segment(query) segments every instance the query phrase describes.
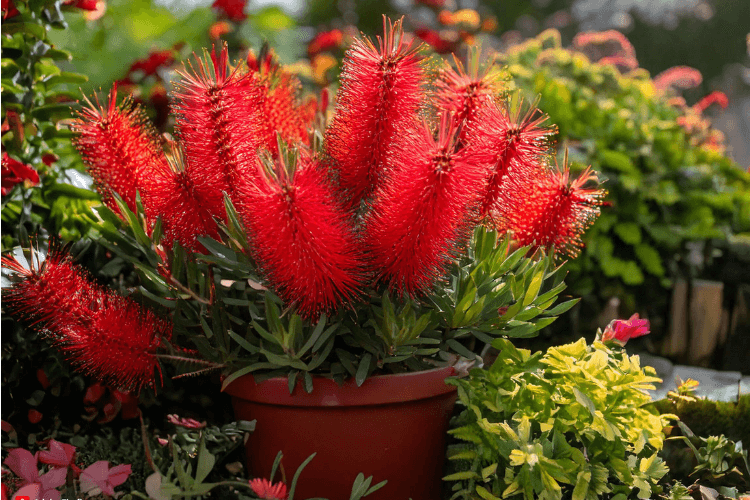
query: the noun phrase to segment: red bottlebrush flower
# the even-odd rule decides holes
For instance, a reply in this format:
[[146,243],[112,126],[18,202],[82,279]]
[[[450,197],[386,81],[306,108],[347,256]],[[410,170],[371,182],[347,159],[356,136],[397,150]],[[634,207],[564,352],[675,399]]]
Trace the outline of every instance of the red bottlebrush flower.
[[670,87],[678,89],[690,89],[696,87],[702,83],[702,76],[699,70],[686,66],[677,66],[668,69],[658,74],[653,80],[654,86],[658,89],[665,90]]
[[287,486],[282,482],[278,482],[274,485],[268,480],[264,478],[256,478],[249,481],[249,485],[259,499],[266,500],[286,500],[287,496]]
[[243,22],[247,17],[245,11],[247,0],[215,0],[211,6],[218,11],[219,15],[225,17],[234,22]]
[[230,23],[223,21],[218,21],[211,25],[208,32],[209,36],[212,40],[218,40],[224,35],[229,33],[233,31],[233,27]]
[[423,96],[422,88],[423,70],[415,49],[404,43],[401,21],[387,27],[384,17],[384,38],[378,37],[379,49],[368,39],[355,39],[344,60],[340,87],[336,102],[336,111],[326,135],[326,152],[334,160],[340,187],[349,206],[357,208],[362,200],[371,196],[388,167],[389,150],[394,139],[408,131],[412,127]]
[[169,66],[173,64],[175,60],[174,52],[171,48],[165,50],[155,51],[151,51],[146,58],[140,59],[132,63],[127,74],[129,75],[138,71],[143,72],[144,76],[148,76],[156,74],[157,70],[162,67]]
[[414,30],[414,34],[420,39],[432,47],[435,52],[439,54],[445,54],[458,51],[459,45],[459,39],[455,32],[450,31],[440,32],[427,28],[419,28]]
[[602,334],[602,342],[611,341],[620,345],[624,346],[629,339],[643,336],[650,333],[650,323],[648,319],[640,319],[639,314],[636,313],[627,320],[614,320],[607,326]]
[[44,262],[35,264],[28,270],[12,257],[2,257],[3,265],[18,273],[22,279],[9,288],[3,289],[3,298],[15,313],[32,321],[52,343],[60,349],[78,369],[98,379],[118,386],[136,389],[153,384],[154,370],[158,368],[156,349],[171,336],[171,323],[161,319],[129,298],[123,297],[93,282],[81,267],[73,264],[70,257],[53,248]]
[[7,152],[3,152],[1,166],[1,195],[6,196],[16,184],[21,183],[27,180],[33,185],[38,184],[40,180],[38,174],[34,168],[10,157]]
[[416,3],[424,5],[438,9],[444,7],[446,0],[416,0]]
[[488,105],[481,108],[473,126],[469,128],[466,139],[468,146],[474,154],[488,169],[487,183],[480,207],[480,216],[485,217],[490,215],[508,181],[515,176],[521,176],[525,171],[538,169],[539,160],[548,148],[551,137],[557,130],[553,127],[542,127],[541,124],[548,118],[532,105],[521,119],[522,102],[512,111],[490,99]]
[[84,10],[89,11],[96,11],[97,9],[98,0],[67,0],[63,4]]
[[444,67],[437,82],[437,96],[441,109],[454,113],[454,118],[461,129],[460,134],[462,141],[466,137],[468,130],[474,123],[482,107],[489,104],[499,90],[498,73],[493,72],[490,65],[480,73],[479,66],[479,50],[470,52],[469,73],[465,71],[462,63],[455,58],[456,70],[449,66]]
[[197,66],[179,72],[182,79],[176,83],[174,110],[176,114],[178,133],[184,146],[187,159],[185,172],[210,214],[223,220],[226,216],[223,195],[224,191],[235,201],[235,187],[245,182],[251,182],[256,174],[255,165],[256,151],[260,144],[259,111],[262,105],[262,94],[253,74],[241,74],[238,69],[230,70],[228,58],[228,50],[225,45],[219,55],[212,51],[210,60],[197,59]]
[[603,65],[613,65],[621,72],[629,71],[638,68],[639,64],[637,60],[633,58],[625,56],[619,55],[615,55],[613,56],[608,56],[601,58],[598,62],[598,64]]
[[[149,207],[150,212],[162,218],[163,237],[162,242],[166,248],[171,248],[174,241],[178,241],[183,248],[192,251],[204,251],[197,238],[201,236],[208,236],[219,240],[218,226],[206,200],[212,200],[216,205],[216,193],[196,184],[193,178],[188,175],[188,168],[179,148],[173,144],[172,152],[167,158],[167,163],[159,166],[145,182],[143,197],[144,206]],[[220,200],[222,204],[222,218],[223,216],[223,200]]]
[[269,173],[260,164],[261,180],[245,194],[242,207],[250,207],[243,213],[254,250],[254,255],[268,280],[284,301],[290,304],[295,303],[300,314],[307,317],[314,317],[323,311],[330,311],[354,295],[358,286],[360,268],[352,229],[348,225],[348,219],[333,198],[323,173],[315,162],[305,156],[300,156],[296,170],[289,178],[282,160],[277,158],[272,169],[276,172]]
[[132,211],[136,211],[136,192],[143,189],[144,180],[149,178],[153,171],[164,168],[166,161],[157,133],[140,107],[132,105],[129,97],[118,107],[116,103],[117,88],[115,85],[110,93],[108,105],[106,109],[97,102],[96,106],[87,100],[88,106],[83,108],[71,128],[77,133],[74,143],[81,154],[106,205],[118,214],[119,210],[114,200],[113,193],[117,193]]
[[588,168],[573,182],[569,182],[569,171],[566,164],[562,171],[552,170],[538,171],[514,182],[512,189],[504,189],[492,217],[499,223],[499,229],[511,231],[518,244],[549,248],[553,246],[558,250],[572,258],[578,255],[582,246],[581,237],[583,233],[599,215],[603,197],[607,193],[603,189],[583,187],[589,181],[597,181],[596,175]]
[[727,96],[723,92],[719,91],[714,91],[709,94],[697,102],[692,108],[699,114],[703,113],[703,111],[713,104],[717,104],[723,108],[727,107],[729,102]]
[[261,75],[260,82],[260,87],[264,95],[261,111],[262,115],[262,146],[274,155],[278,154],[277,133],[289,147],[298,143],[309,144],[309,136],[308,129],[311,125],[315,115],[315,111],[301,103],[297,97],[301,86],[298,79],[277,67],[269,72]]
[[625,35],[615,29],[602,32],[586,32],[577,34],[573,40],[573,45],[575,49],[585,54],[593,62],[599,61],[603,58],[607,57],[618,56],[625,58],[631,61],[636,61],[636,68],[637,64],[635,49]]
[[442,274],[445,267],[457,252],[457,247],[468,235],[475,220],[473,209],[482,193],[486,171],[482,165],[467,155],[467,149],[456,150],[457,134],[456,125],[445,112],[442,116],[436,140],[428,125],[399,140],[395,156],[401,167],[394,169],[386,183],[376,192],[368,218],[365,222],[365,243],[370,252],[368,258],[379,279],[387,282],[391,288],[412,295],[427,291]]
[[314,56],[321,52],[341,47],[343,44],[344,39],[342,31],[338,29],[334,29],[332,30],[318,33],[308,44],[307,51],[309,60],[313,60]]

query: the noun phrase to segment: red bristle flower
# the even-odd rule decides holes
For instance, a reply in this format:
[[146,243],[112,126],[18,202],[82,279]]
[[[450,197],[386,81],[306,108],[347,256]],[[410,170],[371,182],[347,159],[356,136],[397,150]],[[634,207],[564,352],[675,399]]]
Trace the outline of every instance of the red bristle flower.
[[474,207],[481,196],[486,174],[486,169],[463,149],[456,151],[457,129],[449,114],[443,113],[436,140],[428,124],[398,141],[395,157],[400,165],[376,193],[371,211],[365,223],[365,240],[369,261],[379,280],[387,282],[391,289],[413,295],[426,292],[444,272],[445,267],[458,251],[457,245],[466,239],[475,221]]
[[729,105],[729,101],[725,93],[718,91],[714,91],[704,97],[695,104],[693,108],[699,115],[706,109],[713,104],[718,104],[721,108],[725,108]]
[[32,263],[31,269],[26,269],[13,257],[2,257],[3,265],[17,272],[23,278],[11,287],[3,289],[3,297],[13,311],[33,322],[69,359],[81,371],[101,381],[124,388],[139,390],[154,383],[155,370],[160,369],[155,354],[158,347],[171,336],[171,323],[160,318],[131,299],[119,295],[95,283],[80,266],[74,264],[69,256],[53,248],[43,263]]
[[676,66],[663,71],[653,78],[653,85],[658,89],[665,90],[669,88],[682,89],[689,89],[694,88],[701,84],[703,80],[702,74],[697,69],[686,66]]
[[583,245],[581,239],[583,232],[593,223],[600,213],[600,207],[606,191],[602,189],[584,187],[589,181],[598,182],[597,175],[588,168],[575,180],[571,183],[569,170],[566,164],[561,172],[555,169],[540,171],[525,178],[525,182],[515,182],[513,190],[505,190],[493,216],[498,221],[501,228],[512,232],[516,241],[521,245],[534,245],[548,249],[553,247],[572,258],[576,257]]
[[168,163],[155,170],[150,178],[146,180],[143,198],[144,204],[161,217],[164,237],[164,245],[170,248],[175,240],[183,247],[191,251],[202,251],[202,247],[196,239],[200,236],[209,236],[215,239],[219,239],[218,225],[203,200],[210,198],[210,193],[203,193],[188,175],[181,149],[174,143],[172,153],[167,157]]
[[475,157],[488,168],[487,182],[480,207],[480,214],[483,218],[489,215],[502,190],[507,188],[506,184],[516,175],[523,175],[524,170],[538,170],[539,160],[548,150],[550,137],[557,131],[554,127],[542,127],[541,124],[548,118],[533,106],[520,118],[521,103],[510,112],[505,105],[497,103],[493,100],[479,110],[478,118],[469,129],[466,140]]
[[394,139],[413,128],[414,118],[422,103],[423,70],[416,49],[405,43],[401,22],[387,26],[384,18],[384,38],[378,37],[379,48],[375,47],[370,39],[355,39],[344,60],[340,88],[338,92],[334,117],[326,135],[326,152],[334,160],[340,187],[348,205],[355,208],[372,194],[389,165],[389,150]]
[[308,130],[312,125],[315,112],[310,112],[310,108],[301,103],[298,96],[301,85],[294,76],[277,67],[262,75],[260,86],[264,97],[262,108],[262,145],[274,155],[278,155],[278,146],[277,133],[282,139],[289,147],[299,143],[309,144],[309,135]]
[[456,70],[449,66],[443,68],[436,83],[437,89],[437,98],[441,109],[454,113],[456,121],[461,129],[461,140],[465,139],[469,128],[474,124],[482,107],[488,105],[500,89],[498,79],[499,73],[492,71],[492,66],[488,66],[481,73],[479,69],[479,52],[475,51],[470,55],[469,72],[465,71],[461,62],[454,58]]
[[255,171],[254,165],[260,143],[260,111],[263,98],[253,73],[242,73],[236,69],[230,71],[228,59],[228,48],[224,46],[217,58],[215,51],[211,53],[211,61],[197,59],[196,68],[191,67],[180,72],[181,80],[176,83],[174,110],[177,117],[177,129],[187,157],[186,174],[200,194],[206,209],[215,217],[226,219],[223,194],[228,193],[236,201],[236,187],[245,182],[252,182]]
[[306,317],[316,317],[319,313],[332,310],[355,295],[359,286],[360,267],[353,232],[343,211],[333,198],[324,174],[313,160],[301,155],[295,172],[289,177],[282,159],[276,159],[270,173],[259,159],[258,167],[263,179],[245,194],[242,207],[250,207],[243,214],[256,260],[273,288],[287,304],[295,304],[300,314]]
[[74,141],[106,205],[115,212],[120,213],[112,194],[117,193],[132,211],[136,211],[136,191],[143,188],[143,179],[149,177],[154,169],[160,168],[167,163],[157,133],[140,107],[132,105],[131,99],[127,99],[118,107],[116,103],[117,85],[110,92],[108,105],[106,109],[97,102],[95,106],[87,99],[87,105],[79,113],[71,128],[77,135]]

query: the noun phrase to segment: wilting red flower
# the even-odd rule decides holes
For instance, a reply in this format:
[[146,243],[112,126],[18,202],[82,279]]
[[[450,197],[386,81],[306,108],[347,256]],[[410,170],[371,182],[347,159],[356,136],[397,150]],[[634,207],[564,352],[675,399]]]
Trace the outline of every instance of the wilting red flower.
[[471,59],[468,75],[461,62],[456,59],[456,70],[449,66],[442,68],[437,84],[437,96],[441,109],[454,113],[454,118],[461,129],[461,139],[465,138],[469,129],[477,118],[480,108],[489,104],[499,90],[497,78],[498,74],[492,71],[491,65],[480,73],[478,61],[480,53],[474,52]]
[[1,171],[2,180],[1,183],[1,192],[3,196],[8,194],[14,186],[27,180],[33,185],[39,184],[39,178],[38,174],[34,168],[10,157],[7,152],[3,152],[2,158]]
[[627,320],[622,320],[618,319],[614,320],[607,326],[602,334],[602,342],[612,341],[622,346],[624,346],[630,338],[635,338],[643,336],[650,333],[650,323],[648,319],[640,319],[637,312]]
[[287,486],[282,482],[278,482],[274,485],[268,480],[264,478],[256,478],[249,481],[250,486],[259,499],[266,500],[286,500],[287,496]]
[[260,145],[259,109],[262,104],[262,95],[254,74],[242,74],[236,69],[229,68],[228,50],[225,45],[218,56],[215,51],[211,53],[212,62],[196,59],[196,66],[179,72],[181,80],[176,83],[173,108],[177,117],[177,131],[189,160],[185,166],[185,173],[206,211],[214,217],[225,220],[224,191],[236,202],[236,187],[245,182],[251,182],[256,175],[255,162],[257,149]]
[[355,39],[344,60],[340,87],[337,97],[335,114],[326,135],[326,152],[334,160],[340,187],[349,206],[357,209],[362,201],[372,194],[388,167],[389,149],[394,139],[411,129],[423,97],[422,88],[423,70],[415,49],[404,43],[403,31],[400,20],[388,27],[384,17],[384,38],[378,37],[379,49],[368,39]]
[[215,0],[212,5],[212,8],[216,9],[220,14],[232,21],[239,22],[244,21],[247,17],[245,11],[247,0]]
[[258,263],[273,287],[286,303],[295,305],[302,316],[314,317],[323,311],[329,311],[356,293],[359,279],[359,266],[353,233],[343,212],[334,199],[322,173],[315,162],[301,154],[294,174],[289,177],[280,158],[269,169],[261,168],[261,180],[245,194],[242,207],[249,207],[243,214]]
[[96,105],[87,99],[88,105],[78,112],[78,117],[71,128],[77,133],[74,142],[88,168],[105,204],[116,213],[120,213],[112,194],[117,193],[132,211],[136,212],[136,192],[143,189],[144,179],[148,179],[154,170],[165,168],[166,159],[160,144],[158,135],[141,108],[133,105],[128,97],[119,107],[116,103],[117,89],[116,84],[110,92],[108,105],[106,109],[97,101]]
[[64,352],[78,369],[102,381],[137,390],[154,382],[154,370],[158,368],[158,361],[154,354],[163,341],[171,336],[171,324],[133,301],[95,283],[82,268],[72,263],[70,257],[53,248],[43,263],[35,262],[28,271],[12,257],[2,257],[2,263],[21,277],[12,287],[3,289],[3,296],[12,311],[33,322],[42,333]]
[[97,6],[98,0],[66,0],[63,4],[84,10],[89,11],[97,11]]
[[201,429],[207,426],[206,422],[200,422],[194,419],[181,417],[175,414],[168,414],[167,417],[168,422],[174,425],[190,429]]
[[38,452],[38,457],[39,461],[57,468],[67,468],[73,463],[76,450],[75,446],[51,439],[49,442],[49,450],[45,450]]
[[308,44],[307,50],[308,54],[308,58],[312,60],[318,53],[332,49],[342,47],[344,38],[342,31],[338,29],[334,29],[332,30],[318,33]]
[[444,272],[444,268],[457,253],[457,246],[464,241],[475,221],[471,210],[480,197],[486,171],[481,164],[466,156],[466,149],[456,151],[457,130],[448,113],[443,113],[436,140],[429,126],[425,124],[420,130],[399,139],[394,156],[400,167],[392,171],[390,177],[376,193],[371,210],[365,222],[365,241],[371,265],[380,279],[387,282],[391,288],[412,295],[427,291]]
[[490,215],[502,192],[510,190],[507,184],[514,177],[524,176],[526,171],[533,171],[539,169],[539,160],[548,149],[551,136],[556,132],[556,128],[540,126],[548,118],[533,106],[521,117],[521,104],[512,111],[490,99],[487,106],[481,108],[473,126],[469,127],[466,138],[467,143],[481,163],[488,167],[487,183],[480,207],[480,214],[483,218]]
[[702,76],[699,70],[686,66],[677,66],[668,69],[660,73],[653,79],[653,83],[656,88],[664,90],[670,87],[681,89],[688,89],[696,87],[702,83]]
[[432,47],[435,52],[439,54],[445,54],[457,51],[459,46],[459,39],[454,32],[450,31],[446,32],[440,32],[427,28],[419,28],[414,30],[414,34],[420,39]]
[[515,182],[512,189],[504,189],[496,207],[496,212],[491,215],[501,229],[511,231],[519,244],[549,248],[553,246],[558,250],[571,257],[576,257],[583,245],[581,238],[584,231],[592,224],[600,212],[601,200],[607,192],[597,188],[583,188],[590,181],[598,181],[596,176],[589,167],[575,180],[570,183],[568,166],[564,165],[562,172],[554,169],[533,172],[526,177]]
[[80,483],[82,492],[86,493],[90,496],[98,495],[102,493],[106,495],[115,496],[114,488],[124,483],[132,472],[130,464],[126,464],[120,465],[110,468],[108,461],[98,461],[83,470],[80,476]]
[[573,40],[573,45],[575,49],[585,54],[593,62],[599,61],[604,58],[617,56],[629,61],[629,65],[635,63],[634,68],[638,66],[634,47],[624,34],[618,31],[614,30],[599,32],[586,32],[577,34]]
[[127,74],[131,74],[139,71],[143,72],[144,76],[154,75],[159,68],[172,65],[175,60],[174,52],[171,48],[165,50],[151,51],[146,58],[140,59],[132,63]]
[[693,106],[693,108],[696,112],[700,114],[706,109],[713,104],[717,104],[723,108],[727,107],[729,102],[727,96],[723,92],[719,91],[714,91],[704,97]]

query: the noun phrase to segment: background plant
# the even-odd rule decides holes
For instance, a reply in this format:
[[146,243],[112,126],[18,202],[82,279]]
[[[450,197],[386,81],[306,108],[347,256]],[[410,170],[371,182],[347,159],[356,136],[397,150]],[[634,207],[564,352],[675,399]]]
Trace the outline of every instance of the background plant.
[[641,367],[637,356],[628,356],[621,348],[596,341],[589,346],[583,338],[575,343],[550,348],[544,353],[518,349],[508,340],[499,339],[492,343],[501,352],[489,370],[472,369],[469,379],[451,379],[459,391],[459,400],[465,408],[457,419],[450,433],[462,442],[449,448],[449,459],[456,462],[456,471],[444,479],[455,482],[453,498],[480,498],[490,499],[521,495],[526,499],[543,498],[626,498],[634,493],[640,498],[649,498],[660,491],[656,484],[668,470],[658,454],[665,439],[663,429],[670,417],[658,414],[645,391],[659,381],[651,367]]

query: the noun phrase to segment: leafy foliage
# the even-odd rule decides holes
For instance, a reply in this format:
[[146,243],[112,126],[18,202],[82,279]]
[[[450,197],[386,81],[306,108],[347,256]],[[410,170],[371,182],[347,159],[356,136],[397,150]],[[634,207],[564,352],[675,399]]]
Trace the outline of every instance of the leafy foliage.
[[586,247],[581,258],[571,263],[571,287],[576,294],[598,296],[600,301],[594,309],[599,311],[609,297],[618,296],[629,311],[648,312],[655,330],[659,330],[666,306],[664,290],[679,273],[697,271],[684,268],[686,242],[725,238],[730,233],[750,231],[750,176],[719,151],[699,142],[698,132],[689,132],[678,124],[683,111],[670,105],[643,69],[621,75],[614,65],[591,62],[583,53],[561,47],[559,33],[547,31],[499,56],[507,66],[515,86],[531,96],[541,95],[541,105],[559,127],[559,143],[562,148],[568,147],[572,160],[580,165],[590,165],[603,174],[613,207],[605,211],[587,234]]
[[629,356],[620,348],[611,348],[597,341],[588,346],[583,338],[574,343],[551,348],[545,353],[518,349],[508,340],[498,339],[492,345],[501,351],[490,370],[472,369],[469,380],[450,379],[458,387],[460,401],[466,408],[460,415],[450,433],[464,443],[449,448],[449,459],[457,462],[456,471],[443,479],[455,482],[453,498],[476,498],[491,499],[522,495],[524,499],[571,498],[575,499],[626,498],[633,492],[640,498],[650,498],[658,489],[655,485],[668,470],[658,454],[664,443],[663,428],[669,417],[657,413],[650,403],[650,397],[645,391],[659,381],[651,367],[640,368],[638,356]]

